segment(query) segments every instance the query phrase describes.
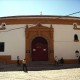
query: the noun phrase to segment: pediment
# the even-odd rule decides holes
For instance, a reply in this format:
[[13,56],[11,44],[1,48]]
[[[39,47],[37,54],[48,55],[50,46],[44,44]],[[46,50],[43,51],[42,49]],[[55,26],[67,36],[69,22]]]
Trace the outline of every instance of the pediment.
[[35,29],[42,29],[40,28],[44,29],[42,28],[51,29],[49,27],[43,26],[43,25],[39,23],[40,24],[38,24],[35,26],[30,27],[32,30],[32,28]]
[[53,30],[52,25],[49,26],[51,27],[43,26],[42,24],[38,24],[34,26],[31,26],[30,29],[27,25],[26,28],[26,32],[31,32],[29,31],[34,32],[36,32],[34,31],[39,32],[52,32]]

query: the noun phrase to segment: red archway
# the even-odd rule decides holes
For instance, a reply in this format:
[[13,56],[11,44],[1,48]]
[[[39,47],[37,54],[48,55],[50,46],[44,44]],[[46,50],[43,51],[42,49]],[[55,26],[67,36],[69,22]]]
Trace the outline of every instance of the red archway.
[[31,53],[32,57],[32,61],[48,61],[48,45],[47,40],[42,37],[35,37],[37,38],[33,39],[32,44]]

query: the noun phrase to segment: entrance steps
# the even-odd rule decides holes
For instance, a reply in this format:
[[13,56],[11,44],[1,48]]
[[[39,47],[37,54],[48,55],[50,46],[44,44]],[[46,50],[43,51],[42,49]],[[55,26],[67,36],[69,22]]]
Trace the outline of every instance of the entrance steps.
[[28,64],[27,65],[27,66],[34,67],[39,67],[50,66],[52,64],[50,62],[46,61],[33,61]]

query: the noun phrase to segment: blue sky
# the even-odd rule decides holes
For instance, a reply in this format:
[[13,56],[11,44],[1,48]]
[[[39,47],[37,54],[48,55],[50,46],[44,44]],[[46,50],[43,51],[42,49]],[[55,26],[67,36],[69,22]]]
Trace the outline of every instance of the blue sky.
[[[18,16],[23,15],[40,15],[40,13],[41,11],[43,15],[63,15],[63,16],[76,12],[80,11],[80,0],[0,0],[0,17],[11,16],[16,16],[20,15]],[[71,16],[75,16],[80,17],[80,13],[76,14]]]

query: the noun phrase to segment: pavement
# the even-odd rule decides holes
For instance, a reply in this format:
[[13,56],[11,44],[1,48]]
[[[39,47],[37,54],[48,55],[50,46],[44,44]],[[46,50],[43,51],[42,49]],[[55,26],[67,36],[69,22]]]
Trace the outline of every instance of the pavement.
[[60,64],[57,66],[53,64],[49,64],[41,65],[42,64],[38,65],[33,65],[35,64],[31,65],[27,65],[28,71],[29,72],[26,72],[22,71],[22,65],[18,66],[15,64],[0,64],[0,80],[80,80],[80,64],[66,64],[62,65]]

